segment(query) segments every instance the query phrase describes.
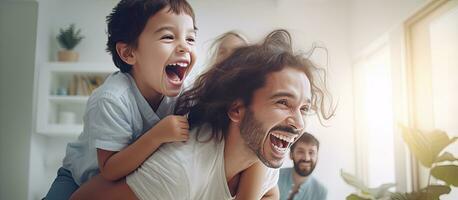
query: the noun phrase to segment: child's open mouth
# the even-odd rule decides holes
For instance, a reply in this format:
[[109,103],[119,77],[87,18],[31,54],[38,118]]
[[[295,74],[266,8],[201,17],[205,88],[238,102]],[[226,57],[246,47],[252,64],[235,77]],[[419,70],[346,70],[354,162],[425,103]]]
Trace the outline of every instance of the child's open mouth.
[[182,62],[178,62],[176,63],[168,64],[165,69],[167,76],[171,81],[176,82],[181,82],[183,79],[186,73],[188,65],[188,63]]

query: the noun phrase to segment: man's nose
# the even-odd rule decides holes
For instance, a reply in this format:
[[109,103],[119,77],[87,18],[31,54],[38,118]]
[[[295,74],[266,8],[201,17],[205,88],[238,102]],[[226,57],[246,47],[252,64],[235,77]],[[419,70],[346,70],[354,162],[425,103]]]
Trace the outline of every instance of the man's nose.
[[292,126],[296,131],[302,131],[305,127],[305,123],[304,118],[301,113],[300,111],[296,112],[293,112],[291,116],[287,118],[288,125]]
[[311,156],[307,153],[305,155],[305,161],[310,161],[311,160]]

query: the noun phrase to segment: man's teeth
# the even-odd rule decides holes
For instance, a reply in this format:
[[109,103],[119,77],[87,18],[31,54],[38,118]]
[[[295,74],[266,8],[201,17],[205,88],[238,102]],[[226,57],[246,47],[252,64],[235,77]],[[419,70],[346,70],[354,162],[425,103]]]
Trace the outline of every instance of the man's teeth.
[[288,147],[282,148],[275,145],[272,146],[277,150],[275,151],[283,152],[287,152],[285,151],[289,148]]
[[281,144],[280,146],[277,146],[275,142],[273,142],[273,146],[276,151],[282,152],[286,152],[287,150],[290,146],[294,140],[296,136],[288,136],[279,134],[274,132],[275,133],[271,133],[271,135],[280,140],[287,143],[286,145]]
[[294,141],[295,137],[293,136],[289,136],[281,135],[277,133],[272,133],[272,135],[279,139],[289,143],[292,143]]

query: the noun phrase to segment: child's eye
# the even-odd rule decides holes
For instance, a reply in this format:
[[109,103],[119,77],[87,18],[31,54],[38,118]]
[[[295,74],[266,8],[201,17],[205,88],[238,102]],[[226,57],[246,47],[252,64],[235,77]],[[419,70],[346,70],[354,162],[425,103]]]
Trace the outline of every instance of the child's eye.
[[287,100],[283,99],[276,102],[276,103],[281,105],[284,106],[288,106],[288,104]]
[[172,40],[175,38],[171,35],[165,35],[161,37],[161,40]]
[[186,39],[188,43],[194,44],[195,42],[195,38],[191,37],[190,37]]

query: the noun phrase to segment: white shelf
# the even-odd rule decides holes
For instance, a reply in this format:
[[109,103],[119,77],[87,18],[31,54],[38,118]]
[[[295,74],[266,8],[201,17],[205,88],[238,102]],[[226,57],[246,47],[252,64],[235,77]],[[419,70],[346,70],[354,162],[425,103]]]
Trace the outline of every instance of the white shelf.
[[74,96],[56,95],[51,95],[48,97],[49,101],[59,103],[86,103],[89,97],[87,96]]
[[[82,132],[83,128],[82,122],[85,109],[89,96],[79,95],[56,95],[62,87],[67,89],[63,94],[68,94],[70,85],[75,80],[74,77],[105,77],[118,70],[112,63],[69,62],[47,62],[41,64],[39,71],[37,99],[38,100],[36,129],[37,133],[53,137],[73,137],[77,136]],[[68,113],[74,113],[74,124],[59,124],[63,113],[68,115]],[[92,89],[88,90],[79,88],[76,93],[81,94],[90,93]],[[89,87],[79,82],[77,87]]]
[[50,72],[72,73],[110,73],[114,72],[118,70],[113,64],[109,63],[95,63],[75,62],[51,62],[43,64],[45,68],[46,66]]
[[58,124],[49,124],[45,131],[39,133],[50,136],[67,137],[75,137],[79,135],[82,131],[83,129],[83,125],[81,124],[62,124],[64,125]]

